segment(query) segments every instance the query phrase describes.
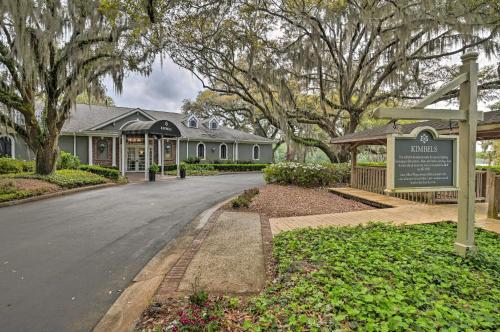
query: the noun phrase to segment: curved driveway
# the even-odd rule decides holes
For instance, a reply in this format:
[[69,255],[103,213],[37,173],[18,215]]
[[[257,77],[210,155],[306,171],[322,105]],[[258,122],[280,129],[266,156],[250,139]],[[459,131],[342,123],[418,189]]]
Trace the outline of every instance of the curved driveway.
[[218,202],[244,189],[263,184],[262,174],[239,174],[207,177],[192,177],[181,181],[173,179],[154,183],[138,183],[86,192],[0,209],[0,331],[89,331],[139,271],[157,252],[178,235],[182,228],[203,211]]

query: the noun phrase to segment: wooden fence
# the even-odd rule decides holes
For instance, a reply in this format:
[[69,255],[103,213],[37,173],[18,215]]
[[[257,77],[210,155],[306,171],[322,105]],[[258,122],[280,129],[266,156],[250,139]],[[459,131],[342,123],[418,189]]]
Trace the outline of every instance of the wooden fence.
[[488,169],[486,180],[487,183],[486,188],[487,186],[486,198],[488,203],[487,216],[488,218],[499,219],[500,205],[500,174],[492,171]]
[[[386,167],[376,167],[354,166],[354,167],[351,173],[351,187],[381,194],[385,194],[386,182]],[[457,203],[457,191],[446,191],[444,192],[419,192],[397,193],[391,194],[392,196],[412,201],[429,204],[444,203]],[[485,201],[486,195],[486,171],[476,171],[476,201]]]

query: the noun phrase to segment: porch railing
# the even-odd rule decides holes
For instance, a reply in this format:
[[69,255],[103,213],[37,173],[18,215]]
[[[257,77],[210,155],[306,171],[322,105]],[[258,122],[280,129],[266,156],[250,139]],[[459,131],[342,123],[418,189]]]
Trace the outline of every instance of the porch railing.
[[[386,167],[377,167],[355,166],[351,173],[351,187],[380,194],[384,194],[386,186]],[[444,203],[457,203],[457,192],[439,191],[437,192],[424,192],[398,193],[390,194],[396,197],[412,201],[429,204]],[[486,193],[486,171],[476,171],[476,187],[475,189],[477,201],[485,201]]]

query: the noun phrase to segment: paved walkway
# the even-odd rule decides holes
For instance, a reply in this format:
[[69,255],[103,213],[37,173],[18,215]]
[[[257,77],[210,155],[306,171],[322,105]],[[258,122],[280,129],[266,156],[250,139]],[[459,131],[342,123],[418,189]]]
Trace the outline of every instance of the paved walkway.
[[340,188],[330,188],[329,191],[345,198],[349,199],[353,199],[361,202],[366,204],[382,208],[395,207],[402,206],[415,205],[419,204],[414,202],[394,197],[383,195],[362,190],[354,188],[344,187]]
[[[457,204],[439,205],[429,205],[421,204],[377,194],[371,193],[356,189],[346,188],[337,188],[331,191],[343,193],[345,196],[350,195],[359,195],[358,199],[362,201],[370,200],[376,205],[394,206],[396,207],[361,211],[296,217],[280,218],[270,218],[270,223],[273,236],[283,231],[291,230],[299,228],[313,228],[333,226],[354,226],[371,222],[391,222],[397,225],[406,224],[412,224],[433,223],[447,220],[457,222]],[[500,220],[486,219],[486,214],[487,204],[479,202],[476,206],[476,226],[500,234]]]
[[190,248],[170,271],[158,291],[156,300],[161,302],[169,298],[191,293],[194,287],[207,291],[211,294],[242,294],[257,293],[264,287],[266,275],[260,216],[256,213],[234,212],[225,211],[219,217],[212,220],[205,226],[202,232],[195,240]]

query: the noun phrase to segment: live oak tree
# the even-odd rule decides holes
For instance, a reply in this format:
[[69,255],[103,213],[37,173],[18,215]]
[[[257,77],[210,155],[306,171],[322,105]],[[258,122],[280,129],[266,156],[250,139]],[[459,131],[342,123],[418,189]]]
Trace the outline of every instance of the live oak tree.
[[153,58],[153,49],[144,48],[147,34],[148,23],[152,14],[147,12],[149,1],[88,0],[84,1],[69,0],[65,1],[49,0],[2,0],[0,4],[0,93],[1,121],[12,127],[36,155],[36,172],[40,174],[49,174],[54,171],[58,153],[58,139],[62,128],[78,96],[84,92],[95,99],[102,99],[105,91],[102,82],[103,76],[108,75],[113,79],[116,90],[121,91],[123,78],[126,70],[136,70],[148,74],[150,62]]
[[[365,113],[380,105],[403,104],[408,100],[419,98],[453,74],[453,67],[446,62],[466,51],[477,50],[488,56],[498,55],[499,3],[490,1],[420,1],[404,0],[400,1],[368,0],[330,1],[281,0],[191,1],[187,0],[168,13],[164,21],[169,23],[166,46],[167,51],[176,63],[190,70],[202,80],[204,87],[220,94],[236,96],[266,117],[270,124],[282,130],[284,135],[299,143],[320,148],[333,160],[345,159],[346,152],[333,150],[328,139],[356,131]],[[326,140],[304,134],[304,129],[311,125],[325,133]],[[480,83],[482,89],[498,89],[500,80],[496,76]],[[446,98],[453,98],[458,91],[452,91]]]

